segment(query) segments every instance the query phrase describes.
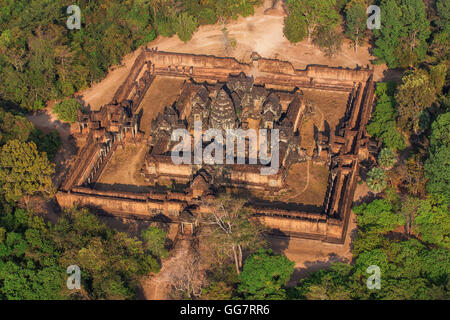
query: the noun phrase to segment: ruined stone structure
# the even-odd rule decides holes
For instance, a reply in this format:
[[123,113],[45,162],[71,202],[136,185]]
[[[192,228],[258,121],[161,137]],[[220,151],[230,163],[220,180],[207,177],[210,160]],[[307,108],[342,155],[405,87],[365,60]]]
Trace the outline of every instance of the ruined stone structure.
[[[280,190],[284,185],[283,180],[291,164],[309,159],[305,151],[300,149],[300,137],[299,132],[305,110],[305,100],[298,90],[292,93],[276,90],[267,90],[264,86],[254,85],[254,79],[242,73],[236,76],[230,74],[226,83],[219,82],[214,85],[198,84],[191,81],[186,82],[180,99],[176,102],[174,107],[167,107],[151,122],[151,139],[150,144],[152,148],[146,159],[144,171],[151,182],[167,179],[183,183],[191,181],[202,171],[208,172],[208,183],[225,187],[257,188],[271,192]],[[195,121],[201,123],[202,133],[209,129],[215,129],[224,134],[224,141],[219,142],[215,141],[223,151],[223,163],[225,163],[225,135],[230,133],[230,129],[242,129],[234,132],[232,137],[238,146],[234,150],[234,164],[226,164],[212,167],[207,165],[182,165],[173,163],[170,154],[174,144],[171,140],[171,133],[176,129],[190,129],[191,137],[195,137],[193,130]],[[263,165],[247,164],[253,161],[257,163],[259,149],[251,149],[251,145],[257,145],[258,135],[251,136],[247,131],[251,119],[256,126],[254,133],[261,129],[279,129],[280,134],[279,149],[281,167],[278,173],[270,176],[261,176],[260,170]],[[282,112],[279,94],[283,94],[288,106],[286,112]],[[239,147],[245,156],[240,163],[237,159]],[[270,145],[266,154],[270,159]],[[210,142],[204,142],[202,146],[207,147]],[[192,156],[190,162],[195,163]],[[194,144],[193,138],[190,144]]]
[[[262,58],[255,53],[251,64],[242,63],[233,58],[222,58],[211,56],[162,52],[152,49],[143,49],[127,77],[115,94],[112,103],[102,107],[99,111],[78,114],[79,131],[76,138],[86,141],[57,194],[58,203],[65,208],[76,203],[94,207],[113,214],[160,219],[174,223],[191,223],[196,214],[207,214],[200,202],[219,187],[257,189],[274,192],[283,188],[288,168],[293,163],[309,160],[321,163],[329,168],[328,186],[322,212],[307,212],[302,209],[285,209],[263,201],[251,203],[249,209],[276,234],[315,239],[328,242],[343,243],[348,223],[360,162],[368,156],[371,147],[365,129],[372,111],[374,86],[372,70],[333,68],[322,66],[309,66],[304,70],[297,70],[288,62]],[[173,129],[182,128],[192,132],[195,120],[201,122],[203,130],[210,128],[221,130],[240,128],[280,129],[280,169],[277,174],[264,176],[259,173],[262,164],[198,165],[183,164],[175,165],[169,155],[175,143],[170,139]],[[143,172],[148,180],[153,183],[166,178],[187,185],[184,191],[134,193],[98,190],[93,186],[116,149],[124,144],[142,142],[143,135],[139,130],[139,118],[136,112],[153,81],[158,76],[182,77],[186,80],[180,97],[174,105],[166,107],[151,123],[148,143],[152,146],[143,163]],[[313,157],[309,157],[300,146],[303,117],[312,109],[302,92],[306,87],[327,92],[349,92],[349,99],[344,117],[337,128],[329,133],[319,132]]]

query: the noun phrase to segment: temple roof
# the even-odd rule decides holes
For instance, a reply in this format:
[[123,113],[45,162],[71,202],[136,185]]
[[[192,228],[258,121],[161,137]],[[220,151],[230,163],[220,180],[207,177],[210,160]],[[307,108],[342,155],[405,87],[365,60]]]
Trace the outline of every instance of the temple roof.
[[236,116],[234,107],[233,102],[228,94],[223,87],[218,93],[215,100],[211,106],[209,121],[210,127],[221,130],[232,129],[236,127]]

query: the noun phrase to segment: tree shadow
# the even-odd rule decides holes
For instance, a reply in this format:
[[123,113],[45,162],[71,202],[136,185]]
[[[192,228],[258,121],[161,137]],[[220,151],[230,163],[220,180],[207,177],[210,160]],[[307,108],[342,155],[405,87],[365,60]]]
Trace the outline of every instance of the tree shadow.
[[341,262],[345,263],[348,262],[347,259],[341,257],[334,253],[330,253],[326,261],[321,260],[313,261],[309,261],[305,262],[305,267],[301,268],[295,268],[293,273],[287,285],[287,286],[291,287],[296,286],[300,279],[309,277],[313,273],[323,269],[327,269],[334,263]]
[[267,242],[270,248],[275,252],[281,254],[289,247],[290,240],[290,236],[285,233],[279,229],[273,228],[274,229],[270,229],[265,233],[264,238]]

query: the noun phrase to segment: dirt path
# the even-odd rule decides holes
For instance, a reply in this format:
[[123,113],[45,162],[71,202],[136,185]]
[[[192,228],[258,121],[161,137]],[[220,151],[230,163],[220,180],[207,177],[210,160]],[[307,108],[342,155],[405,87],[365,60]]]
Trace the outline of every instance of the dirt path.
[[163,260],[160,272],[145,279],[141,283],[143,299],[150,300],[159,300],[170,299],[170,278],[172,274],[176,273],[183,261],[186,257],[190,248],[190,241],[185,239],[180,239],[176,244],[175,248],[171,251],[172,255],[167,259]]
[[62,122],[52,113],[53,103],[50,103],[48,107],[43,110],[30,114],[26,116],[29,121],[32,122],[35,127],[46,133],[56,130],[61,137],[62,145],[55,157],[53,161],[56,165],[55,170],[56,172],[53,181],[55,186],[59,185],[64,177],[65,172],[68,166],[68,162],[77,152],[76,142],[71,139],[71,128],[70,124]]

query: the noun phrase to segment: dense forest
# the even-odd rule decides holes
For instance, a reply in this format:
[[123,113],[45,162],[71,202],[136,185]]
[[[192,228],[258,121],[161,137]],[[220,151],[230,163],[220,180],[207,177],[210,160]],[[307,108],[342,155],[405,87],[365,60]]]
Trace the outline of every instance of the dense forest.
[[[450,264],[450,114],[449,105],[450,3],[446,0],[286,0],[285,36],[291,42],[310,41],[332,58],[348,38],[355,50],[369,44],[375,64],[384,64],[402,74],[400,82],[379,82],[376,87],[376,104],[367,132],[383,144],[376,163],[368,163],[361,170],[361,176],[374,195],[374,200],[353,207],[358,221],[358,233],[353,244],[353,260],[351,264],[337,263],[302,280],[294,287],[287,287],[287,283],[294,271],[294,264],[285,257],[270,250],[263,238],[264,227],[253,223],[242,203],[225,197],[212,204],[221,208],[202,235],[209,244],[212,262],[204,284],[192,284],[177,292],[180,298],[208,299],[448,299]],[[110,66],[118,64],[124,55],[158,36],[177,36],[183,41],[188,42],[200,24],[226,23],[230,19],[253,14],[258,0],[120,0],[75,1],[82,11],[82,28],[73,32],[66,28],[67,8],[73,1],[33,0],[2,0],[0,9],[0,299],[133,299],[140,276],[160,270],[160,260],[168,255],[165,246],[166,232],[155,226],[147,228],[137,238],[110,228],[85,209],[77,208],[64,212],[59,220],[53,223],[34,213],[28,204],[33,197],[53,198],[55,190],[51,178],[56,167],[52,161],[62,143],[57,132],[45,133],[35,128],[24,116],[28,112],[43,109],[49,100],[62,100],[54,109],[61,121],[73,122],[77,109],[82,107],[73,97],[74,93],[104,78]],[[74,294],[66,289],[66,267],[75,263],[83,269],[82,290]],[[368,276],[366,269],[370,264],[381,267],[381,290],[368,290],[365,284]],[[381,7],[381,29],[368,30],[366,9],[371,3]],[[217,221],[227,221],[234,231],[224,229]]]
[[[211,24],[228,19],[251,15],[258,0],[208,0],[204,1],[144,0],[118,1],[120,0],[81,1],[21,0],[4,0],[0,7],[0,72],[2,76],[0,80],[0,93],[3,105],[8,106],[14,105],[26,110],[38,110],[44,108],[46,102],[52,99],[67,97],[101,79],[105,76],[110,66],[118,64],[124,55],[154,39],[158,34],[169,36],[176,35],[187,42],[200,24]],[[67,17],[66,8],[73,4],[77,4],[81,11],[81,30],[69,30],[66,26]]]

